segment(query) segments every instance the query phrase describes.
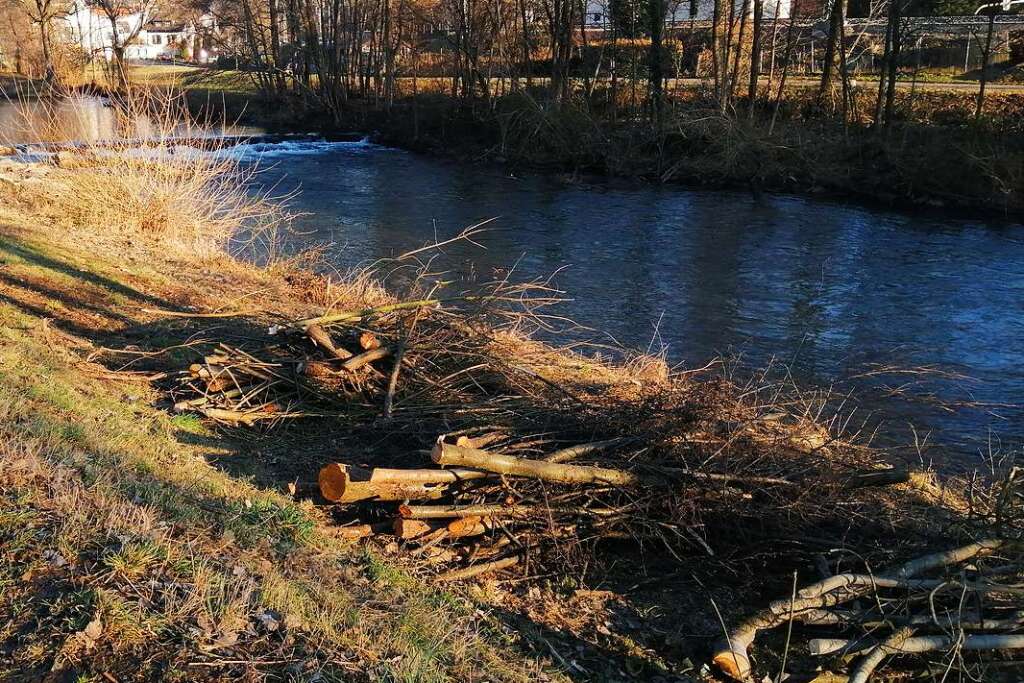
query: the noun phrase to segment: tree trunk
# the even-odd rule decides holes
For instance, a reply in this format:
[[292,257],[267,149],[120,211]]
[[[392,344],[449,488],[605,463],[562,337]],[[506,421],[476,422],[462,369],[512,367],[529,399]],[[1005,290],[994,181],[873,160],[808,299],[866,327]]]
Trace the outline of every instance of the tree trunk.
[[756,100],[762,48],[762,35],[764,4],[767,0],[753,0],[754,4],[753,16],[752,35],[751,58],[748,89],[749,109],[750,116],[753,117]]
[[887,127],[891,125],[894,117],[896,84],[897,80],[902,41],[900,26],[903,0],[891,0],[889,23],[891,30],[889,60],[887,64],[888,69],[885,104],[885,123]]
[[979,90],[976,101],[975,118],[976,120],[980,118],[983,111],[987,81],[988,70],[991,54],[995,17],[995,10],[993,7],[990,12],[985,45],[983,53],[982,66],[981,74],[979,80]]
[[651,41],[648,58],[650,95],[652,108],[652,116],[659,131],[661,130],[663,107],[663,100],[664,74],[662,48],[665,19],[667,8],[664,0],[648,0],[648,7]]
[[830,95],[832,87],[832,78],[839,44],[845,22],[846,0],[833,0],[830,12],[828,32],[821,79],[818,94],[818,103],[822,104],[826,96]]

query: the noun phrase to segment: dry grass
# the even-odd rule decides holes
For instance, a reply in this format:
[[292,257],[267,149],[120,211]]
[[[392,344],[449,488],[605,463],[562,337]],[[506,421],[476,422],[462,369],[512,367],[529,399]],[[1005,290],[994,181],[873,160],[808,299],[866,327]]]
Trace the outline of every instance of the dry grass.
[[197,264],[154,245],[115,245],[61,234],[41,218],[21,214],[6,202],[0,220],[0,475],[0,681],[35,680],[51,670],[67,676],[99,676],[106,671],[122,681],[153,678],[161,671],[180,671],[179,680],[322,676],[324,680],[467,680],[486,672],[496,680],[527,680],[543,665],[521,655],[500,660],[494,633],[474,625],[464,604],[425,588],[379,558],[333,540],[319,522],[319,512],[215,467],[216,458],[233,452],[232,440],[193,420],[169,417],[160,407],[160,393],[129,375],[116,375],[87,359],[103,345],[133,334],[152,341],[175,337],[177,325],[160,326],[140,309],[182,297],[208,307],[227,300],[240,284],[288,300],[290,286],[251,268],[227,280],[228,262],[208,259]]
[[18,103],[23,110],[21,131],[33,139],[49,143],[55,167],[35,204],[69,229],[84,230],[100,235],[136,235],[182,252],[211,254],[222,250],[241,230],[265,252],[275,243],[276,232],[290,220],[283,199],[248,190],[257,170],[240,162],[230,151],[211,137],[201,150],[189,145],[209,135],[210,123],[191,118],[182,98],[175,93],[135,88],[112,102],[116,122],[113,138],[87,140],[73,146],[62,144],[75,138],[74,122],[88,116],[87,110],[69,116],[67,109],[76,107],[76,99],[24,98]]

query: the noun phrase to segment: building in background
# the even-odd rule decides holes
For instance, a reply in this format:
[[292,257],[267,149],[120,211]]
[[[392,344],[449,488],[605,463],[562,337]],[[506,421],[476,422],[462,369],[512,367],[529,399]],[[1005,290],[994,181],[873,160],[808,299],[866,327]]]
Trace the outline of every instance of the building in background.
[[[167,61],[178,60],[205,63],[215,58],[207,36],[217,29],[211,17],[201,17],[197,25],[153,16],[147,16],[142,12],[127,12],[116,19],[118,36],[136,36],[125,46],[125,58],[129,61]],[[109,61],[113,59],[114,33],[110,20],[104,12],[88,4],[83,0],[76,0],[72,11],[62,19],[65,39],[69,42],[78,46],[88,59],[102,59]]]
[[[665,23],[669,26],[680,26],[690,22],[712,21],[714,14],[714,0],[669,0]],[[613,10],[614,0],[587,0],[585,23],[588,29],[610,28],[613,22]],[[752,16],[755,2],[762,2],[765,19],[776,18],[784,19],[789,17],[793,0],[740,0],[735,0],[737,17],[741,14],[745,3],[748,13]],[[641,30],[646,30],[644,12],[638,11],[639,20],[645,23],[640,25]],[[627,2],[622,5],[628,6]]]

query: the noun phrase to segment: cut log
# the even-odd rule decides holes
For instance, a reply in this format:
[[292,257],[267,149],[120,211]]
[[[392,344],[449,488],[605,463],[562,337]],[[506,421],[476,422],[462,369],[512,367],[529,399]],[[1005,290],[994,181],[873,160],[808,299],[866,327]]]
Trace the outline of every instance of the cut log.
[[437,580],[441,582],[448,582],[462,580],[474,577],[482,574],[501,570],[518,564],[521,560],[521,556],[515,555],[509,557],[503,558],[490,562],[473,565],[457,570],[450,571],[436,576]]
[[[446,485],[417,482],[404,483],[400,482],[376,482],[370,481],[362,468],[350,468],[339,463],[332,463],[321,469],[318,479],[321,492],[325,499],[337,503],[350,503],[367,500],[393,501],[412,500],[430,500],[439,498],[445,494]],[[356,478],[351,477],[352,471],[356,473]],[[353,479],[363,479],[359,481]]]
[[493,476],[491,473],[463,468],[441,469],[399,469],[377,468],[370,470],[363,470],[356,468],[349,468],[349,475],[353,481],[363,481],[383,483],[401,483],[405,484],[422,483],[456,483],[462,481],[487,478]]
[[306,328],[306,333],[315,345],[322,347],[331,355],[338,359],[345,360],[352,358],[353,354],[346,349],[337,347],[334,343],[329,333],[318,325],[314,324]]
[[467,467],[507,475],[530,477],[552,482],[571,484],[606,484],[629,487],[647,483],[648,479],[629,472],[599,467],[572,465],[525,459],[487,452],[482,450],[438,442],[431,454],[432,460],[437,464]]
[[389,356],[391,352],[385,348],[379,348],[366,351],[350,358],[342,364],[342,368],[349,372],[353,372],[375,361]]
[[361,334],[359,338],[359,346],[365,351],[376,349],[381,347],[381,342],[372,332],[366,331]]
[[396,537],[405,540],[414,540],[428,535],[432,533],[445,528],[443,524],[399,517],[393,521],[393,530]]
[[482,535],[495,527],[495,523],[493,519],[489,518],[473,517],[454,519],[447,525],[448,535],[454,538],[462,538]]

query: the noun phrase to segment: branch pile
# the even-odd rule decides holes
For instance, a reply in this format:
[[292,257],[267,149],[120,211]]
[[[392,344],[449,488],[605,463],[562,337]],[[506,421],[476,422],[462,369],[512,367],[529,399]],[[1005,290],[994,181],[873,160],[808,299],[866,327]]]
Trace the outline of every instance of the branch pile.
[[[945,551],[930,553],[877,572],[858,559],[862,569],[839,571],[807,586],[792,591],[730,629],[714,650],[713,661],[730,679],[749,681],[753,675],[751,648],[758,634],[784,625],[801,624],[801,632],[812,635],[804,644],[811,657],[832,659],[832,668],[848,668],[848,683],[867,683],[888,658],[912,655],[939,654],[939,661],[932,665],[925,659],[929,674],[956,669],[971,680],[985,680],[984,663],[966,661],[966,653],[1024,650],[1024,545],[1020,540],[1022,497],[1014,468],[988,502],[992,511],[986,530],[1000,534]],[[792,646],[787,636],[786,650]]]
[[651,377],[590,361],[529,341],[499,323],[547,322],[536,311],[554,299],[544,285],[511,286],[499,281],[484,290],[441,299],[431,291],[416,298],[274,325],[265,343],[241,348],[218,343],[185,373],[175,389],[175,409],[196,412],[227,425],[249,427],[303,417],[341,421],[348,440],[375,444],[365,451],[341,454],[320,470],[318,489],[347,526],[341,533],[352,538],[382,535],[382,519],[416,559],[429,564],[446,580],[517,566],[520,572],[596,568],[601,544],[625,543],[657,548],[678,559],[690,552],[714,556],[708,520],[738,542],[775,509],[783,520],[821,514],[822,503],[807,493],[893,483],[906,479],[906,470],[876,469],[857,449],[835,442],[815,421],[806,402],[781,400],[761,386],[738,399],[739,389],[723,381],[694,382],[682,377]]

